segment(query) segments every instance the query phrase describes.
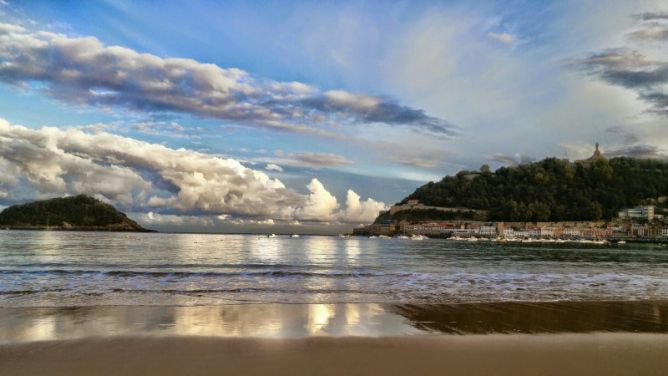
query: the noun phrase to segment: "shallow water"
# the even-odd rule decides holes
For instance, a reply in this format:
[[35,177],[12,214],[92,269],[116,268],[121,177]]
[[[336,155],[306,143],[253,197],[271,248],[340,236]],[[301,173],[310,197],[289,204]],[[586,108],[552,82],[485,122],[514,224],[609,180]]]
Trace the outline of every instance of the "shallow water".
[[270,238],[246,235],[140,234],[68,232],[0,231],[0,307],[54,307],[100,305],[211,305],[249,303],[355,303],[420,304],[519,301],[668,300],[668,252],[664,249],[575,249],[465,243],[433,239],[422,241],[314,236]]

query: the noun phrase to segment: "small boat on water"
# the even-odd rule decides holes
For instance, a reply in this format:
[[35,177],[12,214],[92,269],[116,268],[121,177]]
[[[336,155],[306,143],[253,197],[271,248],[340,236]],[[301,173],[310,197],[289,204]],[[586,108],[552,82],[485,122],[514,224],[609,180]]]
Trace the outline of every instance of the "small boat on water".
[[428,239],[428,237],[424,235],[420,234],[415,234],[410,237],[411,240],[423,240]]
[[621,240],[616,243],[622,245],[627,243],[625,242],[627,241],[622,240]]
[[277,235],[272,233],[273,234],[269,234],[268,233],[267,238],[273,238],[277,237]]
[[298,238],[301,236],[298,234],[293,234],[292,233],[291,238]]
[[385,235],[379,235],[378,238],[383,239],[389,239],[392,237]]
[[409,239],[409,237],[405,235],[401,235],[397,236],[397,239]]
[[373,235],[369,236],[369,239],[375,239],[378,237],[376,236]]

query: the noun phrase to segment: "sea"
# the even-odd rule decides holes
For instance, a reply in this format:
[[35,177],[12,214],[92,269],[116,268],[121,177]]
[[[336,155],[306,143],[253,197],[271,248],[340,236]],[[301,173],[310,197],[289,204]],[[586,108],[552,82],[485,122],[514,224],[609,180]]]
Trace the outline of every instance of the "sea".
[[439,239],[422,240],[319,236],[283,236],[141,233],[31,231],[0,231],[0,307],[143,306],[212,306],[224,304],[285,303],[320,303],[439,304],[517,302],[668,300],[668,248],[626,244],[623,248],[607,248],[592,246],[498,244],[490,242],[462,242]]

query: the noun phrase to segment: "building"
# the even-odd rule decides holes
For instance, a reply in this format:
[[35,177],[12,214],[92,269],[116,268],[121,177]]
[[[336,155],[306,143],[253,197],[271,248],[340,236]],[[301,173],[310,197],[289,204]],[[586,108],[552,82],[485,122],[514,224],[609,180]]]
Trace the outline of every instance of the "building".
[[563,235],[566,237],[579,237],[581,234],[580,230],[577,228],[572,228],[568,227],[570,228],[564,228],[563,231]]
[[631,208],[624,209],[618,212],[618,217],[622,219],[638,220],[642,220],[651,221],[655,218],[655,213],[654,206],[650,205],[644,206],[638,206]]
[[649,227],[645,224],[635,224],[635,223],[631,225],[631,227],[630,232],[632,236],[641,237],[647,237],[649,234]]
[[600,159],[605,159],[605,158],[599,149],[599,144],[597,141],[595,144],[595,149],[593,153],[589,158],[581,160],[577,160],[576,163],[589,164],[590,164]]
[[496,236],[497,234],[497,230],[495,225],[482,225],[479,230],[479,234],[482,236]]

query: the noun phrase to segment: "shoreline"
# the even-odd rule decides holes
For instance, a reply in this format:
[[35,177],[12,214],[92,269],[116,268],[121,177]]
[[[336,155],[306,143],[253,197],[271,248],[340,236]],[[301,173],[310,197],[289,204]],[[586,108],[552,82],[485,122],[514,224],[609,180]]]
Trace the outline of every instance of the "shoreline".
[[512,335],[483,335],[373,338],[361,337],[286,339],[133,336],[109,338],[90,338],[66,341],[50,341],[8,345],[0,345],[0,375],[27,375],[38,374],[61,375],[188,375],[241,374],[248,375],[272,374],[277,375],[364,375],[368,374],[399,375],[417,374],[424,375],[454,374],[459,375],[588,375],[593,374],[626,375],[662,375],[668,373],[668,334],[595,333],[589,334]]

